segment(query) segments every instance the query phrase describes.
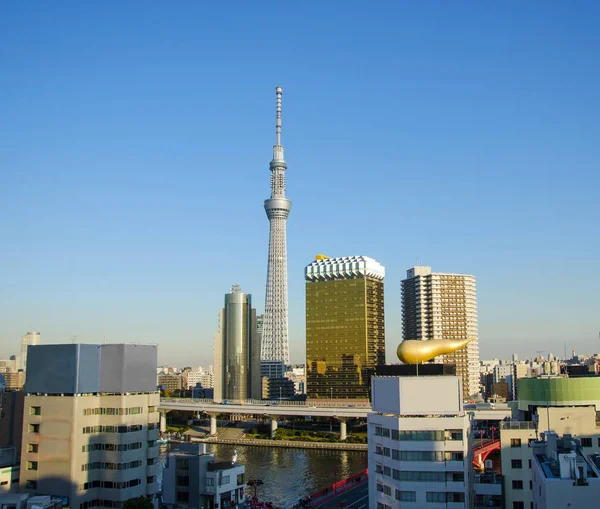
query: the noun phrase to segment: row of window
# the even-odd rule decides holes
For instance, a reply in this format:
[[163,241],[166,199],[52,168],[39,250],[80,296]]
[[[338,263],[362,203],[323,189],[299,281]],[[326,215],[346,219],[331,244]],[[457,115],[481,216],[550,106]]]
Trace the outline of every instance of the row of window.
[[463,452],[433,451],[401,451],[377,445],[375,449],[375,454],[387,457],[391,455],[392,459],[400,461],[431,461],[435,462],[452,461],[463,461],[464,457]]
[[98,425],[96,426],[89,426],[82,429],[82,434],[105,433],[124,433],[142,431],[143,429],[143,425],[128,425],[110,426]]
[[423,471],[400,471],[396,469],[390,469],[390,467],[377,464],[376,467],[376,472],[388,477],[392,476],[394,480],[414,482],[464,482],[464,472],[445,472]]
[[100,443],[87,444],[82,446],[82,452],[101,451],[119,451],[136,450],[142,448],[142,442],[134,442],[132,443],[122,444]]
[[119,463],[105,462],[95,462],[83,464],[80,470],[85,471],[101,469],[108,470],[123,470],[141,467],[143,463],[139,460],[135,460],[135,461]]
[[[426,492],[426,502],[439,502],[443,503],[452,502],[465,502],[465,492]],[[395,500],[406,502],[416,502],[416,491],[403,491],[395,489]],[[377,491],[381,492],[387,495],[391,496],[391,487],[377,482]]]
[[375,428],[375,435],[398,441],[434,441],[457,440],[463,440],[463,434],[462,430],[445,430],[423,431],[401,430],[390,429],[377,426]]
[[127,407],[125,408],[89,408],[83,409],[83,416],[98,415],[135,415],[143,413],[143,407]]
[[[119,489],[125,489],[130,487],[134,487],[142,484],[142,479],[131,479],[133,480],[119,482],[113,481],[99,481],[101,480],[90,481],[83,484],[83,490],[86,490],[94,488]],[[154,481],[148,481],[149,483]]]

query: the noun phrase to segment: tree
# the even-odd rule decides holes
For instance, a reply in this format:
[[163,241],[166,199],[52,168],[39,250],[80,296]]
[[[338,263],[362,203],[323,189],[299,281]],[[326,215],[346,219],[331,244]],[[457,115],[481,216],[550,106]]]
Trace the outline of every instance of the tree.
[[145,497],[141,496],[142,497],[134,498],[130,499],[124,502],[123,509],[153,509],[153,505],[151,500]]

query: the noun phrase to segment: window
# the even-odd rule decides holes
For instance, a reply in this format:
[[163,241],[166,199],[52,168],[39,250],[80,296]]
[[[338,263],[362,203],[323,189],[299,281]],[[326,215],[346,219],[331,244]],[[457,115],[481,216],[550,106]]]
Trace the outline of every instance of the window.
[[387,457],[390,457],[390,448],[384,447],[383,450],[383,455]]
[[30,444],[32,443],[28,444],[28,449],[27,449],[29,453],[38,453],[38,448],[39,448],[38,444]]
[[400,460],[400,451],[393,449],[392,450],[392,459],[396,460]]
[[518,459],[512,459],[511,462],[511,468],[516,469],[521,469],[522,467],[522,460]]
[[400,474],[401,474],[399,470],[393,469],[393,479],[396,480],[400,480]]
[[524,502],[522,501],[513,501],[513,509],[524,509]]
[[230,483],[230,476],[226,475],[228,476],[223,475],[221,479],[219,485],[220,486],[226,485]]
[[381,446],[377,445],[376,444],[375,450],[375,454],[378,455],[383,455],[383,448]]
[[185,487],[190,485],[190,479],[189,475],[177,475],[176,480],[176,486],[183,486]]
[[392,509],[391,506],[378,502],[377,505],[377,509]]
[[214,485],[214,478],[208,477],[206,479],[206,486],[209,487],[213,487]]
[[384,466],[383,470],[383,474],[386,476],[391,476],[391,468],[387,466]]
[[412,482],[445,482],[445,472],[423,471],[408,471],[404,470],[399,473],[398,480]]
[[399,501],[411,502],[415,502],[416,500],[416,492],[414,491],[407,491],[395,490],[395,499]]
[[237,486],[243,485],[245,481],[245,475],[242,473],[237,475]]
[[383,473],[383,466],[379,464],[376,464],[376,473],[384,474]]
[[[396,441],[400,440],[399,435],[399,431],[397,430],[391,430],[391,436],[392,440],[396,440]],[[600,438],[599,441],[600,443]]]
[[513,448],[517,447],[521,447],[521,439],[517,438],[512,438],[510,441],[511,447]]
[[28,428],[28,432],[31,433],[39,433],[40,424],[29,424]]
[[377,483],[377,486],[376,487],[378,492],[383,492],[384,485],[383,484]]
[[532,466],[532,461],[530,458],[528,461],[528,466],[531,470]]
[[436,431],[412,431],[406,430],[399,432],[399,439],[403,441],[445,441],[445,432],[440,430]]
[[600,447],[600,438],[597,438],[597,446]]
[[26,480],[25,484],[25,488],[28,489],[37,489],[37,481],[35,480]]
[[533,488],[533,482],[531,479],[529,482],[529,487],[531,491]]
[[36,461],[27,461],[27,470],[38,470],[38,462]]
[[458,441],[463,440],[463,434],[462,430],[457,430],[459,431],[451,431],[450,434],[450,440],[456,440]]
[[517,490],[522,490],[523,488],[523,481],[521,480],[513,480],[512,483],[512,489]]
[[438,502],[445,503],[447,499],[446,496],[446,492],[427,492],[426,495],[426,501],[429,502]]
[[447,502],[464,502],[465,500],[465,494],[461,492],[450,492],[448,493],[447,494]]
[[0,481],[0,486],[3,486],[8,485],[8,481],[2,481],[1,483]]
[[29,411],[29,415],[41,415],[41,407],[37,406],[31,406]]
[[581,446],[584,447],[592,447],[592,438],[586,437],[582,438],[581,439]]
[[375,435],[378,436],[383,436],[383,428],[379,426],[376,426],[375,429]]
[[390,437],[390,429],[384,428],[383,428],[382,432],[383,430],[382,436],[388,438]]

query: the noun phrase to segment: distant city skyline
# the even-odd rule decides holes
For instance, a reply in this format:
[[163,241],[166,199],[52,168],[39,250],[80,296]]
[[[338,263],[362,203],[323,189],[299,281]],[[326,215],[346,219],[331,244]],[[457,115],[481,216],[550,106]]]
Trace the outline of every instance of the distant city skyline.
[[[272,142],[273,86],[285,87],[286,144],[294,206],[287,233],[290,357],[293,364],[305,360],[304,286],[303,267],[318,253],[336,256],[365,254],[386,266],[385,314],[387,361],[395,361],[394,349],[402,339],[400,281],[417,260],[440,271],[473,274],[477,279],[480,359],[534,356],[537,350],[592,353],[600,351],[598,237],[598,80],[596,23],[600,5],[591,2],[574,5],[465,5],[386,4],[376,10],[362,3],[334,3],[323,5],[230,6],[185,4],[172,6],[65,4],[0,5],[0,40],[6,49],[0,86],[5,106],[0,122],[2,187],[0,195],[3,282],[0,286],[0,358],[20,354],[20,338],[28,331],[40,331],[44,344],[78,342],[158,342],[160,363],[209,365],[223,295],[235,281],[254,296],[256,311],[263,313],[268,231],[260,202],[265,198],[265,164]],[[285,23],[285,31],[264,30]]]

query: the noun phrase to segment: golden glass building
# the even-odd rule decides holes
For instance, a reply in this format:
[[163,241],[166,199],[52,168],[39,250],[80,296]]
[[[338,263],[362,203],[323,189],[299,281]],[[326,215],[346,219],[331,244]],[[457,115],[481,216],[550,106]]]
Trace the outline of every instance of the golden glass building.
[[307,394],[309,398],[368,399],[370,380],[376,366],[385,364],[384,288],[383,283],[385,268],[372,258],[356,256],[330,259],[320,255],[305,268],[306,290],[306,314]]

